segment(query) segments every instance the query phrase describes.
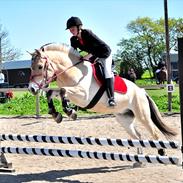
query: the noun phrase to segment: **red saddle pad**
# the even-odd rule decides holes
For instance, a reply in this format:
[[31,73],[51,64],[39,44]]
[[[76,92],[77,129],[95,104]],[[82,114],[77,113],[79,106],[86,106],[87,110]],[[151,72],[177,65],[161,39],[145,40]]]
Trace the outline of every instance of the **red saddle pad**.
[[127,87],[125,81],[123,80],[124,79],[119,76],[115,76],[114,79],[114,91],[116,92],[125,94],[127,91]]
[[[125,94],[127,91],[127,87],[125,81],[119,76],[115,76],[114,79],[114,91],[120,93]],[[93,70],[93,75],[96,81],[99,85],[101,85],[105,82],[104,79],[105,78],[102,78],[100,74],[98,77],[95,66],[94,64],[91,65]]]

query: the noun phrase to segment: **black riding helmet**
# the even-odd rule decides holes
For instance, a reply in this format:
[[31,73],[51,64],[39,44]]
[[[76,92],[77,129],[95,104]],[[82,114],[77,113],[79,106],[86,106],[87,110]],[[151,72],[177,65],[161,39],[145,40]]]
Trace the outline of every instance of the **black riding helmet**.
[[66,30],[71,28],[73,26],[77,26],[77,27],[81,25],[82,25],[82,23],[80,19],[81,18],[76,17],[72,17],[68,19],[67,22],[66,26]]

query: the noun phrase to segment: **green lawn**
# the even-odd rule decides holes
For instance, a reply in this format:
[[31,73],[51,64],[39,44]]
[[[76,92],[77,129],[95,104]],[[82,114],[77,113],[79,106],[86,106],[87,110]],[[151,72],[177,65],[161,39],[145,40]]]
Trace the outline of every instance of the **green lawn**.
[[[149,79],[150,78],[150,74],[148,70],[146,70],[142,76],[142,79]],[[151,72],[152,77],[153,76],[153,72]]]
[[[168,112],[168,95],[167,88],[163,88],[165,89],[148,90],[146,90],[149,95],[150,95],[157,105],[160,111],[163,112]],[[175,87],[175,91],[173,92],[172,93],[172,112],[180,112],[180,106],[179,91],[179,87]]]
[[[4,104],[0,104],[0,114],[5,115],[31,115],[35,114],[36,108],[35,96],[34,96],[27,91],[16,91],[12,93],[14,94],[14,95],[13,99],[8,102]],[[146,89],[146,92],[150,95],[157,105],[160,111],[163,112],[168,112],[168,96],[167,89],[165,88],[163,89]],[[179,88],[175,86],[175,90],[172,94],[172,112],[180,112],[179,92]],[[45,97],[40,97],[40,114],[47,114],[48,109],[47,102]],[[145,86],[144,82],[149,86],[150,84],[147,83],[153,83],[153,80],[147,79],[137,80],[137,83],[140,87],[141,85]],[[59,100],[55,99],[54,102],[56,107],[59,112],[63,112],[61,108],[61,105]],[[86,111],[81,111],[80,109],[79,113],[84,115],[89,113]],[[51,87],[56,88],[56,86],[54,82],[51,86]]]
[[[152,96],[159,96],[168,95],[167,90],[167,88],[163,88],[165,89],[148,89],[146,90],[149,95]],[[174,90],[174,92],[172,92],[172,95],[175,96],[179,95],[179,87],[175,87]]]

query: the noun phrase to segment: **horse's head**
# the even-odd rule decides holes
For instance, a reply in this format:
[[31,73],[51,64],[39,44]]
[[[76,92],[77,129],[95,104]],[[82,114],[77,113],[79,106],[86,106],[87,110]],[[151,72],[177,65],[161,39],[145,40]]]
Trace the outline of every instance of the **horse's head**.
[[41,89],[45,87],[51,82],[55,80],[57,80],[57,84],[61,85],[66,84],[64,85],[72,86],[77,83],[78,83],[81,78],[83,74],[80,69],[79,69],[74,66],[77,66],[80,62],[81,64],[79,52],[63,44],[49,44],[47,45],[42,47],[38,50],[37,51],[36,49],[34,53],[31,53],[32,59],[31,72],[31,76],[29,84],[29,89],[31,93],[36,94]]
[[46,87],[49,83],[55,79],[55,73],[53,65],[53,63],[51,63],[49,59],[43,51],[39,50],[35,50],[35,52],[33,53],[31,53],[32,58],[31,71],[31,75],[29,83],[29,87],[28,88],[31,93],[35,95],[36,94],[37,94],[39,90]]

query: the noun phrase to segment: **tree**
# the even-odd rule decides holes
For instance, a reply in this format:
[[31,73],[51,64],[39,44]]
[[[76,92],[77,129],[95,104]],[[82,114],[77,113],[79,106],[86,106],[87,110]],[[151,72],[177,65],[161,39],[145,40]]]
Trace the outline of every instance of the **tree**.
[[[141,64],[144,68],[145,69],[149,69],[149,72],[155,70],[156,66],[160,60],[162,56],[162,53],[165,52],[165,36],[164,21],[162,18],[158,20],[155,20],[155,21],[148,17],[144,17],[142,18],[137,18],[136,20],[132,21],[127,25],[127,29],[132,35],[132,37],[125,41],[122,38],[122,41],[117,45],[121,47],[120,48],[120,49],[117,53],[116,59],[117,57],[119,61],[119,57],[121,56],[121,60],[125,60],[127,56],[132,54],[132,50],[133,50],[133,54],[140,55],[140,60],[136,60],[136,62],[141,62]],[[176,50],[177,48],[177,37],[182,36],[183,34],[183,19],[181,18],[177,19],[173,18],[170,18],[169,21],[170,46],[170,50]],[[126,55],[120,53],[123,53],[125,48]],[[129,43],[130,41],[131,43],[131,47],[128,47]],[[135,39],[135,43],[134,45],[134,41]]]
[[0,67],[2,63],[2,61],[4,61],[17,59],[19,58],[21,54],[20,50],[16,49],[10,45],[8,38],[8,32],[4,29],[3,28],[1,24],[0,25]]
[[124,77],[126,77],[127,73],[129,69],[129,68],[133,68],[135,71],[137,75],[137,79],[138,78],[142,75],[143,71],[143,60],[144,54],[140,44],[139,45],[138,39],[134,38],[129,38],[131,39],[122,39],[118,45],[120,48],[117,53],[114,60],[118,63],[118,68],[120,71],[120,75]]
[[[178,51],[177,44],[178,39],[176,38],[181,37],[183,36],[183,18],[176,19],[174,18],[169,18],[168,22],[169,24],[169,32],[170,46],[170,50]],[[160,20],[157,20],[158,24],[161,24],[159,25],[164,26],[164,19],[161,18]]]

